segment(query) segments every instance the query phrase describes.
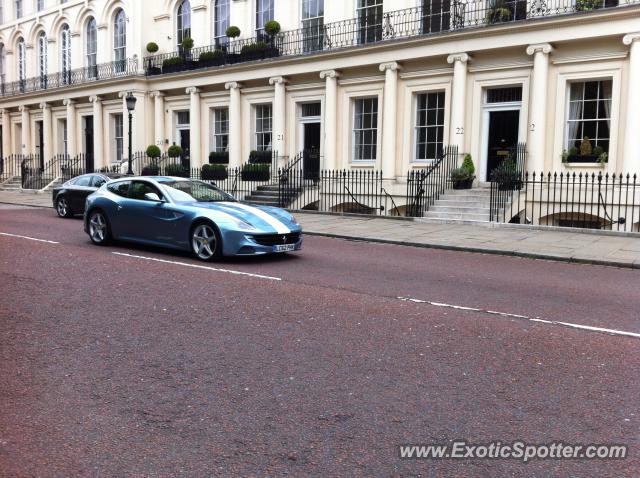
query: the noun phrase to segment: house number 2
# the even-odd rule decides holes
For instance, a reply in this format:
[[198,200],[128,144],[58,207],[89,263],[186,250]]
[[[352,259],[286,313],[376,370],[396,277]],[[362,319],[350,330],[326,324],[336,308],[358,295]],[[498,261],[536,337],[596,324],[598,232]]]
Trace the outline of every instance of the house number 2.
[[530,131],[535,131],[535,123],[531,123],[530,127]]

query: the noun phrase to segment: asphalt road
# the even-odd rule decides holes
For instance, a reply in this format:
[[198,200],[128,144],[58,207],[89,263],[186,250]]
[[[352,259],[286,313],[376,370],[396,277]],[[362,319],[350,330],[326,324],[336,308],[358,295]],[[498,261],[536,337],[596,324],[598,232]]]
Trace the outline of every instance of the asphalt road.
[[[640,388],[638,358],[640,350],[640,271],[307,237],[302,254],[204,264],[182,254],[122,244],[102,248],[91,245],[79,219],[59,220],[52,210],[2,207],[0,215],[0,476],[88,477],[253,476],[596,477],[637,477],[640,472]],[[457,438],[476,443],[522,440],[532,443],[623,443],[629,445],[629,457],[623,460],[535,460],[526,465],[514,460],[401,460],[397,446],[406,443],[447,443]]]

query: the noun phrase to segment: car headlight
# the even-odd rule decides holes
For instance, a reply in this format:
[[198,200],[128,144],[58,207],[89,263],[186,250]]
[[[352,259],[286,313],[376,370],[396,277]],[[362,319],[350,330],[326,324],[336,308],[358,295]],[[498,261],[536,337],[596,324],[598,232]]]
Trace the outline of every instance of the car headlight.
[[253,231],[257,230],[257,228],[248,222],[238,218],[233,218],[232,220],[232,224],[237,228],[241,230],[248,231]]
[[289,217],[290,221],[294,224],[299,225],[299,223],[296,217],[290,214]]

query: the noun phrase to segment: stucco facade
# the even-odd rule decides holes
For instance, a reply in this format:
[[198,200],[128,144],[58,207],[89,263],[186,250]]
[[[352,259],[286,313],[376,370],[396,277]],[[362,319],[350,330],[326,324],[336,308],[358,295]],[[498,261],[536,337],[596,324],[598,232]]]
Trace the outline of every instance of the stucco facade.
[[[488,4],[482,3],[481,23],[473,19],[471,7],[462,16],[463,28],[442,27],[427,34],[384,36],[338,48],[325,48],[256,61],[149,75],[147,43],[157,42],[160,56],[178,49],[178,16],[188,11],[194,50],[216,43],[216,1],[193,0],[185,5],[176,0],[144,1],[45,0],[40,12],[36,0],[24,0],[20,18],[15,15],[16,2],[3,2],[0,42],[3,46],[3,86],[0,102],[3,157],[12,154],[90,154],[95,168],[111,165],[127,157],[128,117],[124,96],[130,91],[138,98],[132,126],[133,151],[142,151],[152,143],[163,148],[188,140],[192,168],[206,163],[210,150],[228,148],[231,166],[241,166],[253,149],[272,148],[284,162],[308,146],[313,129],[304,125],[318,122],[321,169],[381,169],[385,179],[402,181],[408,171],[428,165],[437,146],[451,144],[472,155],[480,182],[488,178],[498,118],[515,132],[511,142],[527,143],[527,171],[573,171],[640,172],[640,3],[621,1],[603,8],[535,16],[505,22],[486,21]],[[256,0],[228,1],[228,24],[241,28],[240,40],[257,35]],[[608,162],[563,161],[579,133],[597,127],[593,145],[608,153]],[[286,32],[304,27],[303,0],[273,0],[273,16]],[[322,9],[324,25],[354,19],[358,36],[359,0],[325,1]],[[112,73],[96,79],[85,71],[85,80],[38,88],[38,77],[112,64]],[[380,1],[384,18],[399,18],[398,11],[425,11],[425,3],[415,0]],[[119,13],[124,11],[127,67],[115,55],[123,39],[116,34]],[[592,123],[575,121],[576,110],[586,118],[591,100],[598,109]],[[90,21],[94,20],[97,46],[94,57],[87,38]],[[226,111],[228,133],[216,125],[216,111]],[[42,35],[46,46],[46,68],[42,67]],[[529,13],[538,4],[531,0],[525,5]]]

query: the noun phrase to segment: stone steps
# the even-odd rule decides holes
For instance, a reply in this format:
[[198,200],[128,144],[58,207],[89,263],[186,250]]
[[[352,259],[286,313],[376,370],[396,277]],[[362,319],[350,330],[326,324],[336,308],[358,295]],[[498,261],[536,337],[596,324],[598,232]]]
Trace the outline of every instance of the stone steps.
[[485,222],[489,222],[490,218],[490,190],[486,187],[466,190],[447,190],[424,215],[424,219],[444,221]]

